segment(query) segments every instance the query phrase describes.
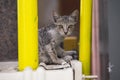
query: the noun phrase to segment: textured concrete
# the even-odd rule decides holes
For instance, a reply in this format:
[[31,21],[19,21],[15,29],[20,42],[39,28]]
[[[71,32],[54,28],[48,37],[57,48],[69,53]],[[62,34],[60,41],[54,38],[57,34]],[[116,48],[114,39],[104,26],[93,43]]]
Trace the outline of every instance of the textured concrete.
[[18,0],[0,0],[0,61],[13,60],[17,59],[17,23],[16,19],[17,21],[17,17],[16,12],[17,14],[16,7],[16,1]]

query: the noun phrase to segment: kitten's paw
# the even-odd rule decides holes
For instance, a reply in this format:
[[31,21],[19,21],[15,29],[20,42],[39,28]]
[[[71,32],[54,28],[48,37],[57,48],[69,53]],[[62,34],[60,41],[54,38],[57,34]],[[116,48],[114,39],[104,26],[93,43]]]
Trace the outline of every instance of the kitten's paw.
[[64,61],[63,63],[62,61],[62,65],[66,65],[68,63]]
[[64,59],[61,65],[63,68],[67,68],[71,66],[69,65],[71,64],[67,63]]
[[59,61],[58,61],[60,65],[64,65],[68,63],[64,60],[63,59],[59,59]]
[[70,55],[66,56],[65,55],[64,60],[67,62],[69,62],[73,59],[72,56],[68,56]]

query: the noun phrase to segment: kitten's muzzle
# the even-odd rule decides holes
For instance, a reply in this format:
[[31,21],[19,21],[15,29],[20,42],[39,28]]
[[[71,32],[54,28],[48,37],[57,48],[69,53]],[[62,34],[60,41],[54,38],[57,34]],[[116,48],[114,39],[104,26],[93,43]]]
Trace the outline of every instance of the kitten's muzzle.
[[66,36],[67,34],[67,32],[63,32],[65,33]]

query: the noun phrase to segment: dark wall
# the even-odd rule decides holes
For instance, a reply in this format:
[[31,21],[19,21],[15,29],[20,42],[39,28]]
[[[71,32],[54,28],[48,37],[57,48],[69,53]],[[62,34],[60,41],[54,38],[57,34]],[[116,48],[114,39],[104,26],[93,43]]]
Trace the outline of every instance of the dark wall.
[[110,56],[109,57],[111,58],[109,58],[112,65],[113,65],[112,72],[110,72],[110,80],[120,80],[120,0],[108,0],[108,18],[109,32],[109,52]]
[[16,60],[17,58],[17,17],[16,12],[17,14],[16,7],[16,1],[18,0],[0,0],[0,61],[12,60]]
[[109,61],[109,57],[108,44],[109,40],[108,42],[108,0],[99,0],[99,33],[100,31],[99,35],[100,47],[100,60],[101,66],[100,64],[101,70],[101,80],[109,80],[109,73],[108,69],[109,63],[108,65]]

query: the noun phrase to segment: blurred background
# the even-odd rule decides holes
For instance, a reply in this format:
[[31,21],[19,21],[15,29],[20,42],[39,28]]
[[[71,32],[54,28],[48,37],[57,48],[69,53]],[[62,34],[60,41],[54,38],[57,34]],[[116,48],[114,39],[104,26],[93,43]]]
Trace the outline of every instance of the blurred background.
[[[101,80],[119,80],[120,78],[119,74],[120,72],[120,63],[118,62],[120,58],[120,35],[119,37],[120,33],[120,5],[119,7],[120,0],[99,0],[99,8],[100,16],[99,14],[100,25],[99,23],[100,28],[99,29],[100,33],[99,38],[100,36],[100,58],[102,71],[101,72]],[[13,61],[17,60],[17,20],[17,0],[0,0],[0,61]],[[52,11],[54,10],[60,14],[61,15],[68,15],[73,11],[76,9],[80,10],[79,8],[80,4],[80,0],[38,0],[39,20],[39,28],[45,26],[43,25],[49,24],[52,20]],[[78,36],[79,34],[79,24],[78,24],[73,34],[72,35],[74,36]],[[108,68],[112,69],[110,70],[112,71],[108,72]]]

